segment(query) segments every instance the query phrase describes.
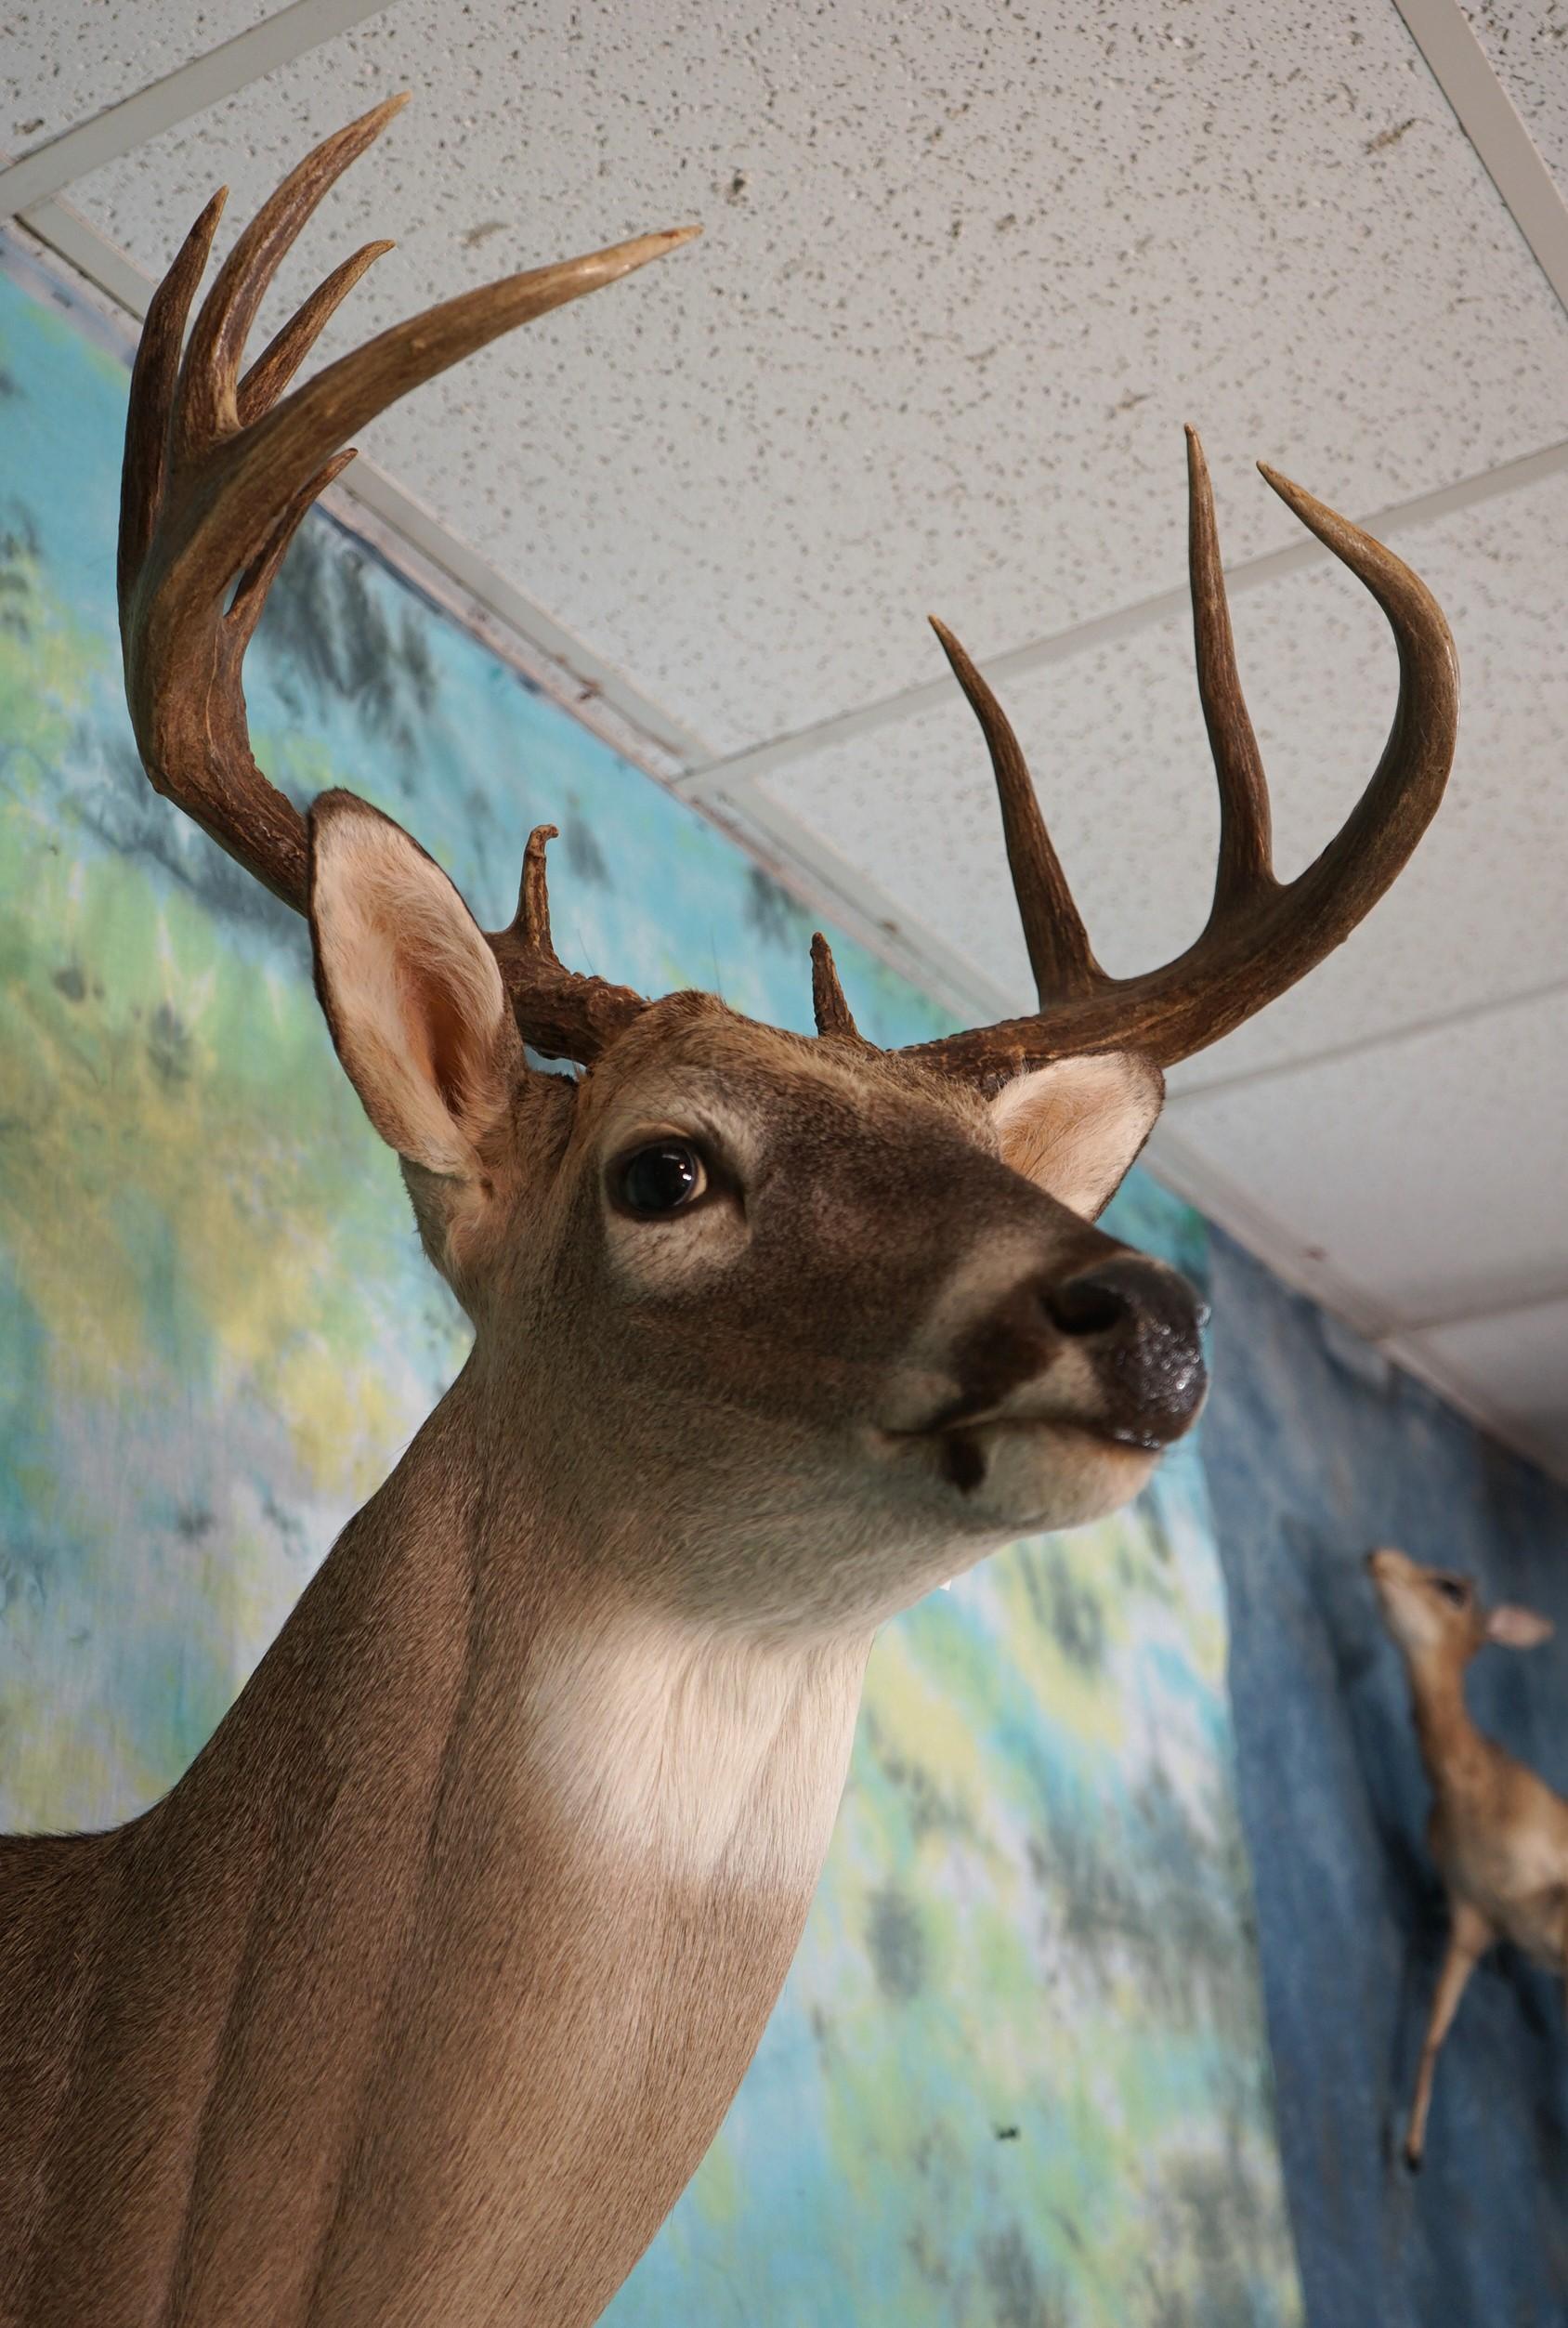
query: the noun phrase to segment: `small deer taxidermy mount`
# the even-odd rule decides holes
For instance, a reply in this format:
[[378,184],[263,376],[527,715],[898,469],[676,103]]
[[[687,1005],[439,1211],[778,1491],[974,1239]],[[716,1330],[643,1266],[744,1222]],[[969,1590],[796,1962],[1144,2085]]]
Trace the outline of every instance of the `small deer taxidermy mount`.
[[[300,816],[252,760],[242,687],[242,656],[294,530],[373,413],[500,334],[628,273],[688,239],[660,233],[456,297],[282,391],[326,320],[383,244],[346,260],[243,374],[243,344],[277,266],[325,191],[396,110],[385,105],[319,147],[242,233],[185,336],[219,205],[200,219],[150,307],[131,390],[119,573],[127,699],[150,780],[311,926],[317,986],[339,1058],[404,1174],[425,1249],[473,1320],[472,1356],[385,1486],[348,1524],[233,1708],[166,1798],[116,1832],[0,1843],[0,2318],[36,2328],[578,2327],[599,2315],[697,2166],[750,2060],[794,1951],[835,1818],[868,1650],[880,1623],[1008,1538],[1109,1513],[1196,1418],[1205,1386],[1196,1298],[1183,1279],[1092,1226],[1156,1119],[1163,1069],[1234,1028],[1342,941],[1399,872],[1441,799],[1458,700],[1451,639],[1429,593],[1389,551],[1280,477],[1269,481],[1384,608],[1402,661],[1389,749],[1344,830],[1290,885],[1270,872],[1266,788],[1236,680],[1205,464],[1189,448],[1196,655],[1224,812],[1213,914],[1189,952],[1148,975],[1116,980],[1095,963],[1006,717],[955,639],[940,637],[989,744],[1039,1001],[1030,1015],[888,1053],[859,1036],[823,940],[814,942],[815,1040],[750,1022],[705,993],[649,999],[566,968],[552,948],[542,829],[527,842],[516,919],[486,935],[439,868],[390,819],[340,790]],[[530,1069],[524,1044],[578,1066],[577,1080]]]
[[1436,2060],[1476,1964],[1495,1944],[1507,1940],[1560,1977],[1568,1977],[1568,1800],[1475,1727],[1465,1706],[1464,1673],[1477,1652],[1489,1643],[1518,1649],[1538,1646],[1555,1630],[1550,1620],[1517,1604],[1484,1606],[1471,1580],[1447,1570],[1425,1566],[1391,1547],[1370,1553],[1367,1563],[1387,1628],[1402,1653],[1408,1675],[1420,1754],[1434,1795],[1427,1838],[1447,1894],[1451,1928],[1421,2050],[1403,2153],[1413,2170],[1422,2164]]

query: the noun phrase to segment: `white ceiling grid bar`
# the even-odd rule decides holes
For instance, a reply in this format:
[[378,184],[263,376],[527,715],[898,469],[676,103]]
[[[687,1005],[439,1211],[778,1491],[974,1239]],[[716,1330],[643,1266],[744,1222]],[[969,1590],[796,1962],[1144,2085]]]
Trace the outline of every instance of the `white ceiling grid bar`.
[[123,253],[100,236],[64,202],[49,199],[7,222],[10,230],[23,229],[34,242],[53,253],[123,313],[139,321],[144,317],[153,286]]
[[1298,1076],[1309,1069],[1388,1050],[1434,1032],[1451,1031],[1493,1015],[1531,1004],[1549,1001],[1568,992],[1568,979],[1555,978],[1481,1001],[1476,1003],[1410,1019],[1397,1027],[1356,1040],[1296,1053],[1286,1059],[1246,1066],[1232,1073],[1206,1076],[1200,1071],[1188,1078],[1171,1102],[1195,1101]]
[[1393,0],[1406,26],[1558,298],[1568,308],[1568,209],[1534,140],[1498,77],[1458,0]]
[[294,0],[253,27],[56,137],[0,170],[0,219],[26,213],[88,174],[393,4],[393,0]]
[[556,693],[589,725],[597,728],[625,755],[668,783],[702,747],[701,740],[483,558],[390,476],[360,455],[323,503],[370,537],[389,562],[402,565],[504,655],[512,655],[506,640],[513,635],[533,652],[521,660],[532,671],[542,662],[556,675]]

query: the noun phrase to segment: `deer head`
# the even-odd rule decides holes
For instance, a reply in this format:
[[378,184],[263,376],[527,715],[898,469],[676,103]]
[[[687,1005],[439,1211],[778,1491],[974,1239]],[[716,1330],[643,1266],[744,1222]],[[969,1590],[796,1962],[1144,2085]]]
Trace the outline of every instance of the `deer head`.
[[1367,1564],[1388,1631],[1412,1665],[1461,1670],[1488,1642],[1519,1650],[1538,1646],[1550,1638],[1554,1629],[1551,1620],[1520,1604],[1502,1603],[1487,1607],[1471,1579],[1454,1572],[1424,1565],[1394,1548],[1380,1548],[1368,1555]]
[[[814,1040],[752,1023],[702,993],[650,1000],[565,968],[551,946],[542,828],[527,842],[516,916],[504,931],[482,933],[445,875],[399,826],[345,791],[327,792],[304,819],[256,769],[246,735],[242,660],[290,537],[363,420],[493,336],[675,248],[692,230],[651,236],[468,294],[390,331],[281,396],[326,319],[384,243],[340,266],[242,378],[243,341],[277,265],[328,187],[396,111],[397,100],[324,141],[242,233],[180,349],[220,206],[208,206],[152,302],[136,370],[127,438],[120,576],[128,702],[150,778],[279,896],[309,916],[320,995],[339,1055],[377,1130],[399,1156],[425,1248],[475,1322],[472,1374],[499,1478],[527,1462],[530,1495],[594,1511],[613,1569],[619,1511],[657,1511],[660,1548],[616,1583],[669,1609],[783,1628],[873,1621],[1013,1533],[1089,1520],[1127,1499],[1196,1415],[1205,1391],[1197,1301],[1183,1279],[1092,1226],[1156,1119],[1165,1067],[1232,1029],[1340,942],[1397,874],[1438,804],[1453,751],[1457,686],[1446,625],[1423,585],[1388,550],[1271,471],[1274,489],[1379,599],[1398,642],[1402,685],[1390,743],[1363,799],[1329,848],[1287,887],[1270,872],[1267,791],[1236,678],[1206,470],[1189,434],[1192,570],[1198,674],[1220,782],[1223,830],[1212,912],[1196,944],[1157,972],[1115,980],[1095,963],[1006,717],[955,638],[937,633],[988,741],[1039,1004],[1029,1015],[889,1053],[859,1037],[822,937],[813,941]],[[523,1045],[581,1068],[575,1080],[530,1066]]]

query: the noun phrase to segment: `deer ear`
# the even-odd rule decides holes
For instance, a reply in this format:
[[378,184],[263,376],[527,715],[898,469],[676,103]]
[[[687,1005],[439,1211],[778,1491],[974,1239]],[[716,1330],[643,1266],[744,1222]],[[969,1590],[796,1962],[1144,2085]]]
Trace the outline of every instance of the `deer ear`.
[[1505,1603],[1491,1609],[1486,1617],[1486,1638],[1496,1644],[1517,1649],[1528,1649],[1541,1644],[1552,1636],[1555,1628],[1552,1620],[1519,1604]]
[[448,876],[399,825],[350,793],[333,790],[316,800],[309,816],[309,911],[317,989],[340,1059],[377,1131],[402,1157],[440,1175],[464,1176],[477,1170],[478,1143],[506,1105],[521,1051],[494,954]]
[[990,1112],[1004,1160],[1052,1197],[1087,1219],[1094,1219],[1109,1201],[1147,1139],[1163,1105],[1164,1080],[1158,1066],[1135,1053],[1067,1057],[1014,1078],[993,1100]]

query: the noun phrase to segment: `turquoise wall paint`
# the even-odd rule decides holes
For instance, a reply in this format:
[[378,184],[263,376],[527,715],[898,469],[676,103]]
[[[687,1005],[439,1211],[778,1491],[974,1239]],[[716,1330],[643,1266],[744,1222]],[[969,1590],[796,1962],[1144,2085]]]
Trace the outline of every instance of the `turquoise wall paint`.
[[[94,1825],[127,1815],[172,1783],[219,1718],[346,1517],[383,1474],[461,1360],[463,1323],[418,1254],[396,1171],[339,1073],[310,992],[302,930],[152,794],[138,770],[121,697],[111,584],[124,370],[22,271],[0,285],[0,1825]],[[1275,2141],[1226,1694],[1223,1589],[1200,1449],[1185,1447],[1134,1510],[1100,1527],[1017,1546],[889,1628],[875,1654],[846,1802],[802,1953],[740,2099],[696,2181],[608,2316],[615,2328],[1283,2328],[1301,2317]],[[490,924],[506,918],[528,827],[555,821],[555,927],[564,958],[649,990],[700,984],[765,1020],[809,1025],[808,918],[715,830],[621,760],[330,523],[312,519],[294,550],[250,664],[257,756],[295,798],[343,782],[409,822]],[[838,961],[863,1027],[887,1042],[937,1031],[934,1006],[839,936]],[[1196,1215],[1136,1176],[1113,1224],[1203,1277],[1209,1239]]]

